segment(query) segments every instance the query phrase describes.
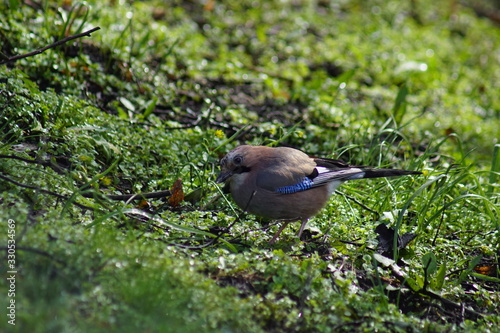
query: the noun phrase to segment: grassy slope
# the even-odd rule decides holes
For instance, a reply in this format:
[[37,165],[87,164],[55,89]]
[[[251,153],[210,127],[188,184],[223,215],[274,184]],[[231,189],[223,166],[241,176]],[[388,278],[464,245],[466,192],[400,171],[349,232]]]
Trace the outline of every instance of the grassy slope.
[[[452,1],[438,7],[426,1],[410,3],[349,1],[340,4],[299,2],[182,2],[170,7],[161,2],[116,3],[35,8],[13,2],[1,11],[2,53],[10,55],[28,52],[68,35],[100,25],[100,31],[62,47],[0,67],[1,154],[39,161],[38,165],[3,156],[0,160],[0,176],[67,196],[61,200],[46,192],[25,188],[1,178],[1,247],[7,244],[7,219],[16,221],[17,267],[16,294],[17,320],[15,328],[1,319],[1,330],[24,332],[71,331],[281,332],[294,331],[493,331],[500,323],[498,265],[499,260],[498,179],[491,175],[493,148],[500,135],[499,58],[500,33],[496,25]],[[296,240],[296,226],[287,227],[280,242],[272,246],[267,243],[277,226],[266,227],[252,216],[242,216],[222,237],[230,243],[212,242],[205,232],[216,232],[233,223],[239,212],[220,197],[213,182],[219,156],[239,143],[280,144],[299,147],[311,154],[341,158],[353,163],[426,170],[425,176],[348,183],[319,216],[311,221],[308,242]],[[407,282],[404,286],[395,279],[397,272],[372,256],[378,242],[373,230],[381,221],[419,235],[401,254]],[[175,208],[163,200],[151,200],[149,212],[160,218],[144,223],[123,213],[138,204],[107,200],[103,195],[167,190],[180,177],[188,200]],[[430,290],[483,315],[458,309],[426,292]],[[478,267],[493,267],[489,276],[478,274]],[[93,207],[93,212],[77,207],[73,202]],[[374,211],[368,211],[349,198],[354,198]],[[396,210],[407,207],[405,216]],[[2,294],[8,285],[2,280]]]

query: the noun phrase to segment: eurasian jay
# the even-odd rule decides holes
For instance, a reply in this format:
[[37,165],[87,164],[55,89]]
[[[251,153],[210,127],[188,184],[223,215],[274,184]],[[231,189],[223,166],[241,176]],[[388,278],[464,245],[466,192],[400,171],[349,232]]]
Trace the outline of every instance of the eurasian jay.
[[231,195],[238,206],[244,210],[258,216],[285,221],[270,242],[274,242],[289,222],[301,220],[301,224],[298,235],[300,237],[309,218],[317,214],[324,206],[335,189],[347,180],[421,174],[422,172],[393,169],[374,169],[363,166],[351,166],[339,160],[324,158],[312,158],[299,150],[291,148],[242,145],[232,150],[220,161],[221,171],[216,180],[217,184],[225,182],[229,184]]

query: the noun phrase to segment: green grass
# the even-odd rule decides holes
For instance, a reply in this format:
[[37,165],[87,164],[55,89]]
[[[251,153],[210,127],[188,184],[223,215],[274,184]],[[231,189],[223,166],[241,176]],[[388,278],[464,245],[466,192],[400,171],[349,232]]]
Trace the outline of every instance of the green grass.
[[[35,56],[0,65],[0,246],[5,252],[0,267],[8,277],[9,219],[15,221],[16,325],[10,325],[4,309],[0,330],[8,332],[363,332],[379,331],[409,332],[494,332],[500,324],[500,257],[499,187],[500,69],[498,55],[500,29],[484,15],[477,15],[480,6],[492,14],[500,10],[487,1],[475,3],[473,8],[454,1],[439,3],[424,1],[378,1],[310,2],[262,1],[90,2],[25,4],[14,0],[0,5],[0,59],[33,51],[60,39],[100,26],[98,31]],[[304,242],[297,239],[298,222],[287,227],[276,245],[267,243],[280,225],[241,212],[214,182],[220,157],[241,143],[292,146],[316,156],[340,158],[354,164],[422,170],[422,176],[347,182],[319,215],[310,221]],[[376,254],[378,240],[374,228],[383,222],[400,234],[417,233],[413,242],[388,258]],[[180,177],[186,198],[178,207],[163,199],[149,199],[149,208],[138,201],[112,200],[107,196],[168,190]],[[2,278],[0,308],[7,308],[9,283]]]

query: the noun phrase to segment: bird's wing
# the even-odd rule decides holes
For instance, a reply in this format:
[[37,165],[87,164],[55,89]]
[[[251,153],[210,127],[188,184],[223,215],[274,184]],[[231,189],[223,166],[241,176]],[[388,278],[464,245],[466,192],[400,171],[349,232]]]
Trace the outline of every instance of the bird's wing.
[[321,166],[317,166],[310,175],[305,176],[299,181],[293,184],[277,188],[274,192],[288,194],[303,191],[328,184],[335,181],[343,182],[348,180],[364,178],[365,173],[362,169],[354,167],[352,168],[346,168],[333,170]]

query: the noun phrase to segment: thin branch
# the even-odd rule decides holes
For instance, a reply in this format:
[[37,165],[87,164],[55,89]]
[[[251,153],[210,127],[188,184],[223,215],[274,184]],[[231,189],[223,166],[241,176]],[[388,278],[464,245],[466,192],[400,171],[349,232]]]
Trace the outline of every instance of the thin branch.
[[49,167],[59,174],[64,174],[64,169],[63,169],[56,164],[49,160],[43,161],[45,160],[32,160],[24,158],[14,155],[0,155],[0,158],[6,158],[19,160],[28,163],[34,164],[38,164],[44,166]]
[[[16,246],[16,250],[24,251],[38,254],[49,258],[60,263],[65,264],[66,264],[66,262],[60,259],[56,258],[51,254],[45,251],[38,249],[29,247],[21,246]],[[6,251],[9,249],[6,247],[0,247],[0,251]]]
[[[165,190],[163,191],[153,192],[133,194],[119,195],[105,195],[105,197],[111,200],[123,201],[134,200],[150,199],[155,198],[161,198],[166,197],[172,195],[172,192],[169,190]],[[92,193],[82,193],[82,196],[88,198],[93,198],[94,194]]]
[[469,315],[476,318],[484,318],[485,314],[474,311],[474,310],[467,307],[462,303],[457,303],[448,299],[445,298],[433,292],[427,290],[423,290],[423,289],[418,291],[418,293],[428,296],[439,301],[444,304],[468,314]]
[[90,37],[92,33],[100,29],[100,27],[96,27],[94,28],[89,30],[82,33],[70,36],[37,50],[24,54],[14,56],[7,59],[1,62],[0,61],[0,65],[10,62],[17,61],[17,60],[36,55],[40,54],[49,49],[63,44],[74,39],[75,39],[86,36]]
[[[168,190],[153,192],[135,194],[117,195],[105,195],[105,197],[111,200],[123,201],[149,199],[166,197],[172,195],[172,191]],[[0,155],[0,158],[16,159],[22,161],[26,163],[37,164],[44,166],[47,166],[53,169],[57,172],[61,173],[62,169],[58,165],[48,161],[32,160],[21,157],[14,155]],[[82,193],[81,196],[88,198],[93,198],[95,193]]]
[[[458,303],[445,298],[431,291],[425,289],[425,287],[418,290],[413,289],[410,285],[406,284],[410,289],[414,293],[417,295],[423,295],[427,296],[455,309],[460,310],[472,317],[477,318],[484,318],[485,315],[467,307],[465,307],[463,303]],[[405,274],[401,271],[394,265],[390,265],[391,271],[401,283],[405,284],[406,282],[406,278]]]
[[365,205],[359,201],[355,198],[337,190],[334,192],[337,194],[343,195],[346,198],[353,201],[354,202],[366,210],[370,212],[375,214],[379,214],[378,212]]
[[0,155],[0,159],[1,158],[15,159],[23,161],[27,163],[39,164],[46,165],[46,162],[44,161],[40,161],[27,159],[14,155]]
[[[60,199],[67,200],[69,200],[69,197],[48,190],[42,189],[38,187],[28,185],[21,183],[2,175],[0,175],[0,179],[10,182],[20,187],[34,190],[54,196]],[[79,203],[74,201],[71,202],[82,209],[90,210],[93,210],[93,208]]]
[[377,250],[368,246],[365,245],[367,244],[358,243],[350,241],[349,241],[338,239],[337,241],[341,242],[342,243],[359,247],[365,246],[365,248],[372,251],[376,251]]

